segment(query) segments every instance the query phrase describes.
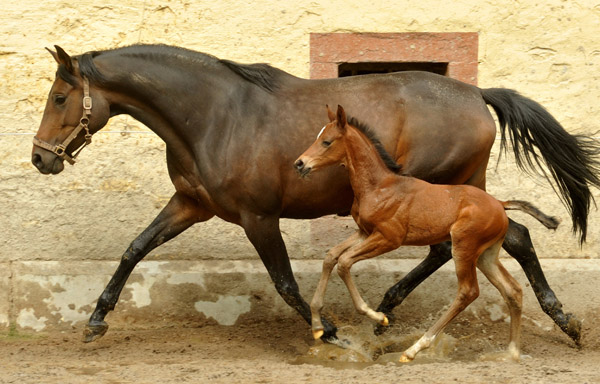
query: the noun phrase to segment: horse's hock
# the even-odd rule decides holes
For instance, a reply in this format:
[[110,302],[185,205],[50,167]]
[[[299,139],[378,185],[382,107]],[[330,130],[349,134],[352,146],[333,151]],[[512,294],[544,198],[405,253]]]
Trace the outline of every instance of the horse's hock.
[[[0,248],[0,326],[35,332],[83,326],[130,241],[148,225],[173,192],[164,165],[164,143],[132,118],[117,118],[94,137],[94,146],[82,152],[79,163],[52,179],[38,174],[30,164],[31,137],[38,125],[56,66],[42,47],[60,44],[75,52],[146,42],[177,44],[241,62],[268,62],[301,77],[310,77],[311,31],[351,30],[356,33],[388,31],[407,32],[453,31],[478,35],[477,76],[479,87],[502,86],[515,89],[542,102],[571,133],[590,133],[596,130],[600,87],[597,75],[600,58],[596,42],[598,7],[567,7],[557,3],[549,15],[545,6],[532,1],[515,5],[507,0],[473,10],[456,8],[451,18],[444,7],[433,5],[425,11],[412,8],[390,13],[383,5],[362,9],[360,21],[345,11],[322,4],[281,4],[280,12],[235,1],[204,8],[203,4],[171,4],[125,1],[121,7],[82,5],[76,13],[86,15],[84,24],[66,3],[58,2],[41,7],[9,0],[0,19],[6,38],[0,46],[2,74],[0,105],[0,140],[7,151],[0,156],[0,226],[5,232]],[[157,326],[169,324],[237,323],[275,316],[301,318],[280,299],[255,251],[240,228],[214,219],[196,226],[152,253],[136,269],[129,279],[115,311],[108,316],[111,326]],[[581,250],[569,232],[568,215],[549,186],[518,172],[511,158],[504,157],[496,170],[498,148],[494,148],[488,174],[488,190],[499,199],[520,198],[535,201],[544,211],[563,217],[563,226],[554,235],[523,216],[511,215],[529,226],[546,276],[567,310],[584,318],[600,306],[596,283],[600,277],[598,256],[599,214],[592,212],[587,244]],[[282,221],[284,238],[303,297],[309,298],[314,291],[325,251],[347,235],[355,226],[350,218],[331,217],[312,221]],[[355,265],[356,280],[369,303],[376,306],[386,289],[412,269],[427,250],[411,248],[382,259]],[[426,319],[452,300],[455,292],[454,270],[451,262],[416,289],[394,314]],[[524,287],[524,314],[545,329],[554,323],[541,311],[520,267],[511,258],[502,261]],[[498,293],[481,278],[482,296],[468,310],[495,319],[506,318],[506,310]],[[327,303],[334,313],[349,317],[355,311],[341,281],[334,275],[327,296],[341,298]],[[366,57],[371,51],[358,49],[355,57]],[[50,15],[58,15],[55,22],[39,23]],[[118,26],[125,20],[132,30]],[[422,52],[418,44],[407,48]],[[281,38],[274,38],[273,25]]]

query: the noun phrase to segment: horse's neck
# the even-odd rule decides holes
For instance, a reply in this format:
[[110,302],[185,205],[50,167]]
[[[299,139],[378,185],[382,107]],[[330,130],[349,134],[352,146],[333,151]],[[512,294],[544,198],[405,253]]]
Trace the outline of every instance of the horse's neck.
[[[160,136],[169,145],[173,142],[190,142],[204,131],[208,122],[216,119],[212,114],[219,113],[220,109],[214,107],[215,103],[227,104],[227,98],[229,94],[236,94],[233,91],[235,84],[230,78],[235,79],[233,75],[229,77],[222,75],[218,68],[207,64],[205,70],[190,73],[183,66],[181,70],[162,68],[157,65],[151,66],[129,65],[116,69],[119,64],[112,59],[106,65],[108,73],[112,72],[118,74],[114,79],[110,79],[110,89],[115,96],[110,102],[112,110],[117,114],[124,113],[130,115],[145,125]],[[160,76],[161,71],[170,71],[170,76]]]
[[356,195],[361,195],[378,187],[382,183],[385,178],[389,177],[392,172],[388,169],[372,142],[356,128],[350,127],[345,135],[346,153],[348,169],[353,190]]

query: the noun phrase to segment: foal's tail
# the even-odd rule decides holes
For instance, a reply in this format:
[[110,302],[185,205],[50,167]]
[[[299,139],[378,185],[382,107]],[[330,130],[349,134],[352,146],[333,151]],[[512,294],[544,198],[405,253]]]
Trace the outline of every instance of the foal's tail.
[[501,151],[506,152],[506,126],[513,146],[513,150],[518,167],[523,170],[540,174],[550,181],[549,177],[542,164],[546,166],[557,187],[552,185],[555,190],[569,211],[572,218],[573,231],[580,234],[580,244],[586,239],[588,213],[593,198],[589,186],[600,187],[600,163],[596,157],[600,152],[600,144],[593,138],[581,135],[570,135],[540,104],[510,89],[492,88],[481,91],[484,101],[493,107],[498,117],[501,134]]
[[501,202],[505,210],[520,210],[530,215],[535,218],[543,224],[546,228],[551,229],[556,229],[561,221],[559,218],[553,216],[549,216],[545,214],[532,204],[526,201],[516,200],[510,200],[512,201]]

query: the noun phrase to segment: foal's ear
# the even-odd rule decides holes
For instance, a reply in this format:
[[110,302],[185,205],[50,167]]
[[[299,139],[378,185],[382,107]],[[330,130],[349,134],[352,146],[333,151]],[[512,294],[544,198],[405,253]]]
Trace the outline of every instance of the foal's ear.
[[340,127],[344,131],[347,123],[347,119],[346,114],[342,106],[340,105],[338,105],[337,113],[337,117],[338,127]]
[[56,45],[55,44],[56,52],[53,51],[47,48],[46,48],[51,54],[59,65],[62,64],[65,66],[69,73],[74,73],[73,63],[71,58],[60,46]]
[[332,122],[336,119],[336,116],[334,112],[330,109],[328,105],[326,105],[327,110],[328,114],[328,117],[331,123]]

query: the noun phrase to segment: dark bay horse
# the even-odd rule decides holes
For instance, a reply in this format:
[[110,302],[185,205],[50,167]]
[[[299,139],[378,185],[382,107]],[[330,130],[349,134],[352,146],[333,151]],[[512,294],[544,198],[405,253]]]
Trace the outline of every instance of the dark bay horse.
[[499,290],[509,309],[511,322],[507,357],[515,361],[520,360],[520,333],[522,306],[522,289],[518,283],[501,264],[498,258],[509,224],[505,209],[519,209],[533,216],[548,228],[556,229],[559,223],[556,218],[547,216],[529,203],[522,201],[499,201],[479,188],[469,185],[448,185],[434,184],[402,174],[401,167],[387,154],[370,128],[354,119],[348,119],[343,108],[338,105],[337,114],[327,108],[330,122],[321,131],[314,142],[294,163],[300,176],[305,177],[314,172],[333,165],[341,165],[347,168],[354,196],[351,214],[358,227],[356,233],[330,250],[324,260],[320,279],[311,303],[312,327],[313,336],[317,339],[324,335],[321,312],[328,281],[334,267],[346,285],[358,312],[386,327],[389,323],[387,316],[370,308],[361,296],[353,281],[350,271],[355,262],[372,258],[393,250],[403,245],[432,245],[451,240],[452,252],[458,283],[457,297],[445,313],[417,342],[403,352],[399,362],[411,362],[421,350],[428,348],[440,332],[479,295],[476,268],[480,269],[492,284]]
[[[115,306],[126,281],[136,264],[150,251],[193,225],[216,216],[241,226],[259,254],[280,296],[310,323],[310,307],[300,295],[279,228],[279,218],[308,219],[330,214],[347,214],[354,200],[346,171],[334,168],[316,174],[308,182],[299,179],[291,163],[310,144],[324,104],[340,103],[351,109],[356,118],[372,123],[385,148],[408,174],[435,183],[473,185],[485,190],[486,168],[497,128],[486,104],[493,106],[500,120],[503,147],[510,137],[519,165],[530,168],[544,162],[571,214],[574,227],[584,241],[591,196],[589,186],[599,186],[597,155],[599,146],[586,137],[569,135],[545,109],[535,102],[508,89],[482,89],[427,72],[408,72],[324,80],[304,80],[264,64],[242,65],[178,47],[142,45],[70,56],[59,47],[52,53],[59,66],[34,143],[32,162],[43,175],[62,172],[65,160],[71,162],[77,150],[114,115],[128,114],[148,127],[165,141],[168,171],[176,192],[156,218],[127,248],[116,271],[99,299],[85,330],[86,342],[102,336],[109,327],[103,319]],[[575,341],[579,341],[581,324],[575,317],[562,311],[562,306],[545,279],[526,227],[511,221],[503,247],[521,264],[544,311]],[[430,256],[387,292],[378,310],[388,314],[422,281],[452,257],[448,243],[432,246]],[[336,328],[326,321],[324,339],[335,338]]]

